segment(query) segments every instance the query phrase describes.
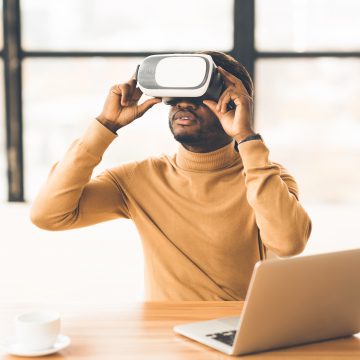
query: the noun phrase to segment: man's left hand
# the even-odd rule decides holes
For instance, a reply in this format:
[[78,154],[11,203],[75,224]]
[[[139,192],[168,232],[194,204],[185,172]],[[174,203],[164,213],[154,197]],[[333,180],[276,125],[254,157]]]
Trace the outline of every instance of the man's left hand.
[[[252,127],[253,105],[253,99],[248,93],[241,80],[236,77],[232,74],[218,66],[218,70],[223,77],[226,88],[224,92],[221,95],[217,103],[211,100],[204,100],[203,103],[213,111],[213,112],[218,118],[225,132],[232,137],[238,142],[255,133]],[[228,110],[228,105],[231,100],[236,105],[235,109]]]

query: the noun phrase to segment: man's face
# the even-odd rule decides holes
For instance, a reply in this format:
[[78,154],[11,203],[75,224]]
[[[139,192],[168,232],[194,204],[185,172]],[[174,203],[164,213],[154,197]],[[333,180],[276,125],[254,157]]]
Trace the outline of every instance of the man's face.
[[197,145],[199,146],[221,141],[230,137],[223,130],[220,122],[213,112],[200,101],[192,98],[185,98],[183,99],[174,99],[170,102],[169,121],[169,125],[170,129],[173,134],[175,139],[179,142],[186,145]]

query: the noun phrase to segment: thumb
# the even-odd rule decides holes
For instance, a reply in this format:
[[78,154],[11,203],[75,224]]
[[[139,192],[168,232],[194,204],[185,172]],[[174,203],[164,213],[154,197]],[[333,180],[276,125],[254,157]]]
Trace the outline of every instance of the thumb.
[[203,100],[203,102],[215,115],[219,118],[222,114],[218,111],[216,109],[217,103],[215,101],[211,100]]
[[139,116],[141,116],[153,106],[156,104],[161,102],[163,100],[160,98],[152,98],[145,101],[145,102],[139,105],[138,106],[138,112]]

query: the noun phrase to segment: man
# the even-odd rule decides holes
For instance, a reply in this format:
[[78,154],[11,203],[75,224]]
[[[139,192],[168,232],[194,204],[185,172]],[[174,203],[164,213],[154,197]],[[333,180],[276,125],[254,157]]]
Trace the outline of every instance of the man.
[[[160,102],[160,98],[152,98],[138,105],[142,93],[134,80],[112,87],[101,113],[81,138],[74,142],[63,159],[53,167],[46,183],[32,206],[31,220],[39,227],[50,230],[72,229],[118,218],[133,219],[142,239],[145,258],[145,281],[147,298],[154,300],[244,300],[254,265],[268,249],[282,257],[301,253],[311,232],[310,219],[299,203],[297,186],[293,178],[280,166],[268,160],[269,151],[259,135],[255,134],[252,127],[253,93],[252,82],[244,67],[230,56],[216,52],[205,52],[212,56],[224,81],[226,88],[217,102],[193,98],[173,99],[169,114],[169,124],[174,137],[180,144],[178,154],[121,165],[108,170],[94,179],[90,179],[93,169],[100,161],[105,150],[116,137],[116,132],[145,114],[148,109]],[[228,109],[231,101],[235,108]]]

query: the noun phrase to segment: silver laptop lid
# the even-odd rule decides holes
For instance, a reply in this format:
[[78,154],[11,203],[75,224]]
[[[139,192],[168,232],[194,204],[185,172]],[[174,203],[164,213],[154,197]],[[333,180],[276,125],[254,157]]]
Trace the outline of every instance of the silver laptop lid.
[[239,324],[239,328],[234,343],[233,354],[241,354],[311,342],[354,334],[360,331],[360,249],[332,253],[277,260],[269,260],[257,264],[251,280],[246,301]]

